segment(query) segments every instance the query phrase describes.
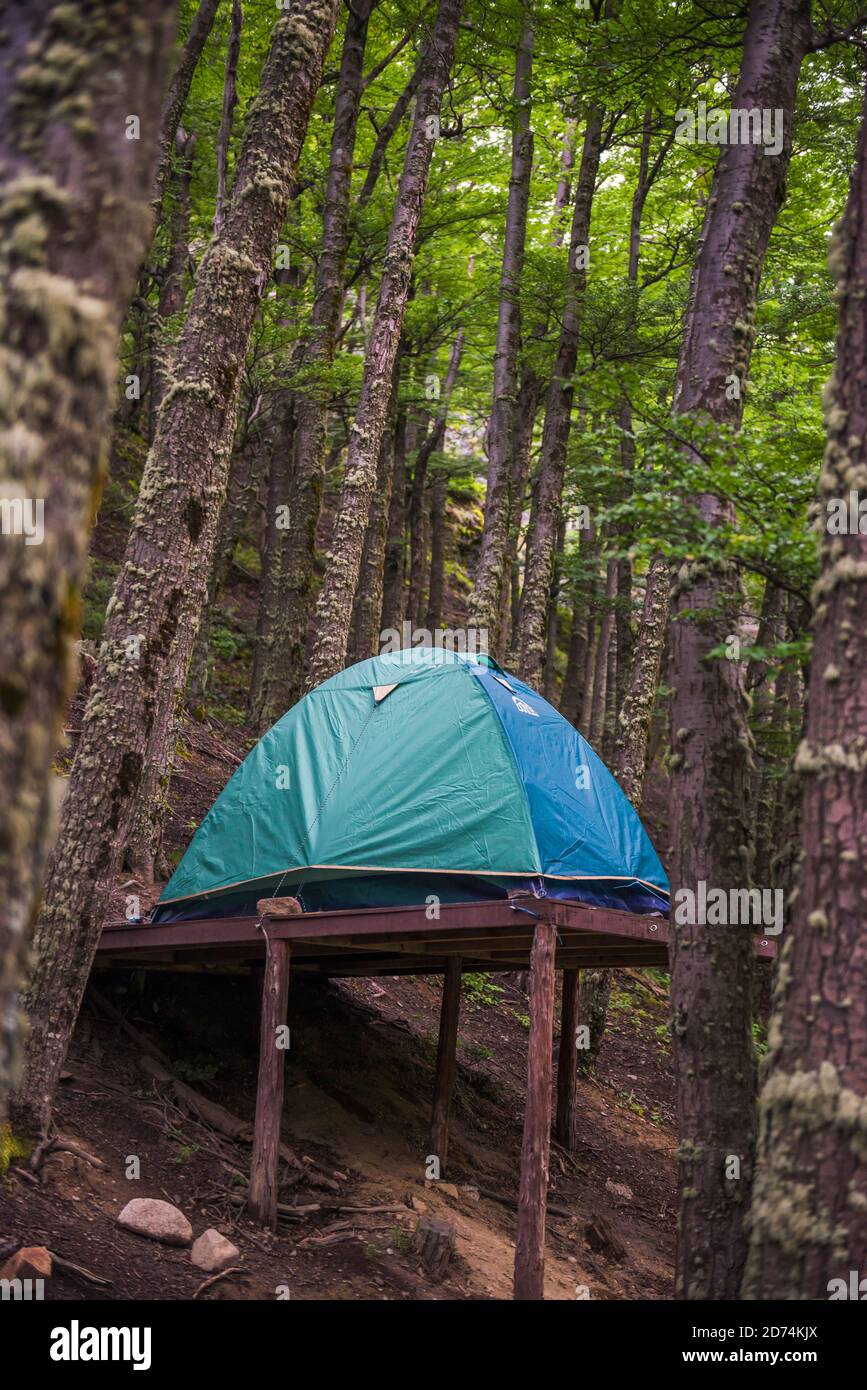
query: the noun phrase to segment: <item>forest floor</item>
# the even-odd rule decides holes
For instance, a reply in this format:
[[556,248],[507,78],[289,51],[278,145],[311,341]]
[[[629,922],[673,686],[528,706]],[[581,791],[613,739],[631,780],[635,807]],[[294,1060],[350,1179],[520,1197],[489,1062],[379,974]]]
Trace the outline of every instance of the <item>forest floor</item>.
[[[197,1235],[214,1225],[238,1245],[240,1271],[211,1286],[202,1296],[217,1299],[274,1299],[282,1286],[296,1299],[509,1299],[516,1216],[512,1204],[517,1192],[526,1050],[526,997],[511,981],[491,997],[488,976],[463,995],[448,1181],[425,1181],[425,1152],[440,992],[439,979],[422,977],[293,985],[283,1134],[303,1166],[285,1169],[281,1202],[320,1208],[283,1221],[273,1237],[250,1225],[238,1203],[249,1150],[212,1134],[168,1099],[140,1066],[142,1050],[93,1004],[82,1015],[56,1111],[58,1131],[107,1165],[103,1169],[68,1151],[49,1152],[36,1187],[13,1168],[0,1192],[0,1248],[44,1244],[59,1256],[111,1281],[105,1289],[86,1284],[78,1275],[54,1274],[49,1298],[191,1299],[206,1277],[190,1263],[188,1251],[164,1246],[117,1227],[116,1216],[131,1197],[162,1197],[182,1209]],[[552,1149],[545,1296],[620,1299],[671,1298],[676,1191],[670,1077],[660,1034],[665,1006],[630,976],[619,976],[597,1078],[579,1083],[577,1151],[573,1159]],[[255,1095],[257,1008],[250,980],[113,973],[97,983],[131,1022],[170,1055],[174,1074],[244,1119],[252,1119]],[[457,1256],[443,1282],[432,1283],[412,1251],[412,1233],[421,1212],[446,1219],[457,1230]],[[138,1181],[125,1177],[131,1155],[141,1160]]]

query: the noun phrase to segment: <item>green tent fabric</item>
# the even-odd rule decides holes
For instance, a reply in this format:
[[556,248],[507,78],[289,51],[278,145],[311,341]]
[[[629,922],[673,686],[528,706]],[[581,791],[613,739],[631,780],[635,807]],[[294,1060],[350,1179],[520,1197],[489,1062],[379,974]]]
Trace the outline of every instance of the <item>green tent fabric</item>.
[[556,892],[643,910],[666,910],[668,880],[632,806],[584,739],[538,694],[488,661],[437,648],[411,648],[356,664],[312,691],[265,735],[236,772],[201,825],[159,902],[156,919],[255,911],[256,897],[293,892],[309,908],[423,901],[430,891],[454,900],[496,895],[528,882],[540,893]]

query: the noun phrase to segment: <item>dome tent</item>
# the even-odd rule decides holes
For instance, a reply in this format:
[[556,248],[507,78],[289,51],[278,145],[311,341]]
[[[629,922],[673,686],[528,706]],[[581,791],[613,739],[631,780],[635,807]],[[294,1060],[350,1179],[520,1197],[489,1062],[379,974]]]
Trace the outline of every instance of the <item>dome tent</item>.
[[503,896],[515,888],[640,912],[668,910],[668,879],[635,810],[585,739],[541,696],[490,660],[439,648],[417,647],[366,660],[344,670],[309,693],[265,734],[232,777],[199,828],[156,906],[154,921],[253,914],[258,897],[295,895],[306,911],[422,903],[431,893],[448,902]]

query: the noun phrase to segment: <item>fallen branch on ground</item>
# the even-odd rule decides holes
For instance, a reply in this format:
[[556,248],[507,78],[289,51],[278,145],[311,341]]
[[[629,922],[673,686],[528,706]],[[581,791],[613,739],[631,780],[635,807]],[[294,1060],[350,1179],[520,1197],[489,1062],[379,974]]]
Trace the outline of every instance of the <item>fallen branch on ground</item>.
[[231,1266],[226,1269],[213,1275],[204,1281],[196,1290],[193,1295],[193,1302],[197,1299],[201,1293],[216,1283],[234,1273],[243,1273],[242,1267],[238,1266]]

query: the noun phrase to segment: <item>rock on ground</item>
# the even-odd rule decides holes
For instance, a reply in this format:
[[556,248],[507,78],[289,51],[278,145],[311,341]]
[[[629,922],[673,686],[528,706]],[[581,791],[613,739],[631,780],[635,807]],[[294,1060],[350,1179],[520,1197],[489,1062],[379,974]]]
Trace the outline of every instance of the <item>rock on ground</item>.
[[217,1230],[210,1227],[198,1237],[192,1247],[190,1257],[193,1264],[208,1274],[222,1271],[239,1258],[240,1253],[237,1247]]
[[9,1280],[16,1279],[24,1280],[47,1279],[52,1276],[52,1261],[50,1253],[44,1246],[23,1247],[10,1257],[0,1268],[0,1278]]
[[132,1199],[123,1209],[117,1219],[119,1225],[140,1235],[172,1245],[181,1246],[188,1245],[192,1238],[192,1227],[182,1212],[170,1203],[159,1199]]

